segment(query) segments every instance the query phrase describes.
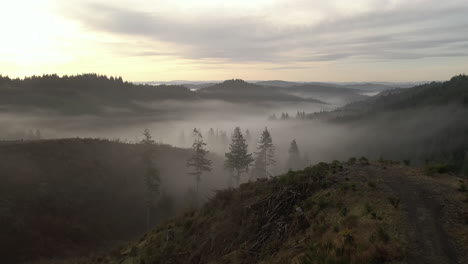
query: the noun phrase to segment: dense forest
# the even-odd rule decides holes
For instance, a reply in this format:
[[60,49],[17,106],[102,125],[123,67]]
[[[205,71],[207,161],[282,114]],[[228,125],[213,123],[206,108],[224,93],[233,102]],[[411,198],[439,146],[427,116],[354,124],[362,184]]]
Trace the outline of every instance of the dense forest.
[[[143,144],[131,144],[93,139],[63,139],[25,142],[1,142],[0,147],[0,216],[0,246],[2,250],[2,259],[7,263],[50,257],[62,257],[112,245],[119,241],[130,239],[147,230],[145,169],[144,156],[145,148]],[[154,144],[154,158],[161,180],[161,189],[157,201],[152,208],[151,226],[193,206],[194,188],[193,179],[187,174],[186,161],[191,155],[190,151],[165,145]],[[209,195],[211,188],[227,186],[227,178],[223,178],[219,158],[208,154],[213,163],[213,174],[204,175],[202,192]]]

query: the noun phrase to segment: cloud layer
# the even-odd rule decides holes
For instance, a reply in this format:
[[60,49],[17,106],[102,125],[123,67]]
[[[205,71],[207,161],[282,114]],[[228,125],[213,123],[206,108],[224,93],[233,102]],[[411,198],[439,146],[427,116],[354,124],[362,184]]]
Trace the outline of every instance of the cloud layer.
[[[412,4],[395,3],[394,1],[363,1],[356,7],[340,1],[330,1],[335,4],[313,6],[304,1],[294,0],[285,6],[284,2],[277,2],[273,5],[265,4],[263,13],[260,5],[254,7],[255,12],[248,8],[243,14],[236,9],[230,11],[215,4],[207,5],[203,11],[196,11],[196,4],[192,12],[188,14],[159,2],[161,11],[143,10],[130,5],[123,7],[123,3],[112,5],[104,3],[82,3],[71,8],[61,8],[63,16],[79,22],[88,30],[113,34],[126,38],[144,39],[147,43],[146,52],[135,52],[140,56],[174,56],[185,59],[208,60],[217,60],[230,63],[259,62],[277,63],[334,61],[345,60],[375,61],[386,60],[411,60],[435,57],[459,57],[468,55],[468,35],[465,30],[468,26],[468,3],[453,1],[449,4],[442,4],[438,1],[417,1]],[[152,42],[165,43],[171,50],[161,50],[152,46]],[[307,19],[307,12],[312,18]],[[296,18],[290,14],[298,14]]]

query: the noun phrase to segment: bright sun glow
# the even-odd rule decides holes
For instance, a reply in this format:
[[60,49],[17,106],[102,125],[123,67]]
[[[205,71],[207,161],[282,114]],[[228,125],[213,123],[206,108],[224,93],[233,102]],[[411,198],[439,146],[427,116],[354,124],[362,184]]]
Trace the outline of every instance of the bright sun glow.
[[63,40],[68,39],[73,35],[76,28],[72,24],[49,13],[47,9],[48,5],[48,1],[25,1],[23,0],[6,2],[2,4],[2,16],[0,16],[0,30],[5,37],[0,43],[0,56],[3,62],[14,64],[18,67],[33,67],[45,64],[58,64],[67,62],[72,59],[72,55],[64,52]]
[[[345,81],[373,81],[377,78],[387,81],[395,81],[394,72],[400,71],[401,65],[406,65],[404,73],[399,75],[400,80],[442,79],[468,70],[464,59],[468,53],[464,34],[467,16],[461,12],[468,9],[468,4],[461,1],[454,1],[447,5],[449,11],[437,11],[441,8],[434,0],[418,0],[417,5],[400,0],[357,0],[353,1],[341,0],[319,1],[297,0],[243,0],[233,1],[199,0],[164,1],[130,0],[13,0],[1,0],[0,30],[2,37],[0,44],[0,74],[21,77],[27,75],[48,73],[71,74],[90,72],[112,75],[120,75],[129,80],[138,81],[181,79],[205,80],[234,78],[253,79],[278,79],[316,81],[340,80]],[[425,65],[439,65],[440,60],[449,67],[432,66],[428,69]],[[431,43],[426,44],[427,36],[438,37]],[[418,20],[412,17],[425,15]],[[427,17],[437,18],[426,22]],[[424,11],[413,12],[413,8]]]

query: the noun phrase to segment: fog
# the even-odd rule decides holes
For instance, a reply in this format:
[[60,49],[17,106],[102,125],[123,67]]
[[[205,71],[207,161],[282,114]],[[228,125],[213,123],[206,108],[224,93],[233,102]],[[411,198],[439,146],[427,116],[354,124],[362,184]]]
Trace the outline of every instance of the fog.
[[[453,126],[463,118],[465,111],[451,106],[388,113],[377,119],[368,119],[364,121],[347,123],[294,119],[298,111],[310,113],[336,109],[341,104],[291,103],[265,102],[257,103],[235,103],[216,100],[203,100],[194,102],[168,100],[154,103],[139,103],[150,110],[152,114],[137,114],[121,109],[108,112],[104,115],[84,115],[74,116],[42,111],[15,113],[1,113],[0,120],[3,125],[0,132],[3,139],[25,139],[39,131],[42,138],[68,138],[72,137],[117,139],[123,142],[136,143],[142,139],[142,131],[147,128],[151,131],[156,142],[189,149],[193,140],[191,133],[195,127],[199,129],[208,144],[207,148],[222,159],[227,151],[231,133],[238,125],[244,133],[249,130],[251,138],[248,143],[251,152],[255,152],[256,144],[263,129],[268,128],[271,133],[276,149],[276,167],[271,169],[276,173],[281,173],[288,169],[285,164],[288,154],[289,143],[295,138],[301,153],[308,164],[336,159],[345,160],[352,156],[369,156],[373,158],[383,157],[400,159],[417,157],[417,149],[409,147],[442,133],[444,128]],[[289,120],[268,120],[273,113],[279,118],[282,113],[289,113]],[[213,139],[207,134],[211,128],[219,136]],[[223,132],[227,135],[228,140],[219,138]]]

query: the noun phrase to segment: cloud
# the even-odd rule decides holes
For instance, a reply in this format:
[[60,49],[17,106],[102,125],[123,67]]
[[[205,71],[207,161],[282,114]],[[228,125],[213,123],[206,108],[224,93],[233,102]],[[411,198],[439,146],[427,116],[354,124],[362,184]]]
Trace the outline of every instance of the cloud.
[[[231,14],[222,12],[209,14],[203,13],[185,16],[176,10],[172,12],[162,11],[144,11],[105,4],[83,4],[61,10],[62,15],[79,22],[91,31],[105,32],[126,38],[140,38],[151,41],[167,43],[172,50],[159,50],[148,45],[143,52],[136,52],[137,56],[177,56],[181,58],[198,60],[213,59],[228,62],[317,62],[345,60],[392,60],[468,56],[468,36],[465,31],[468,24],[468,5],[462,1],[455,1],[444,6],[437,1],[431,0],[406,5],[392,1],[370,1],[368,7],[360,11],[339,13],[343,7],[337,8],[330,5],[324,7],[321,21],[294,23],[285,23],[262,13]],[[293,4],[288,5],[287,12],[299,11],[314,14],[314,10],[303,1],[291,0]],[[282,10],[275,9],[272,13],[277,14]]]

